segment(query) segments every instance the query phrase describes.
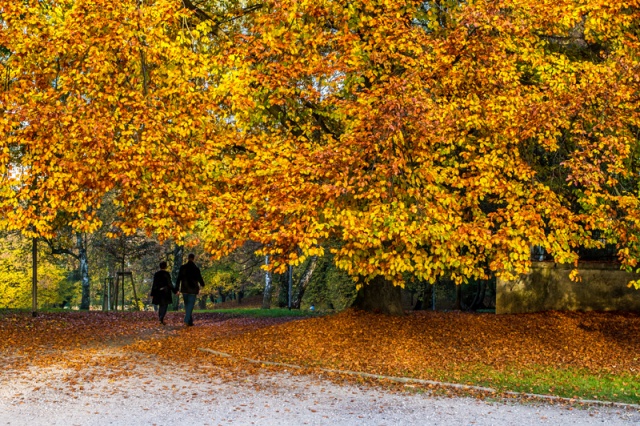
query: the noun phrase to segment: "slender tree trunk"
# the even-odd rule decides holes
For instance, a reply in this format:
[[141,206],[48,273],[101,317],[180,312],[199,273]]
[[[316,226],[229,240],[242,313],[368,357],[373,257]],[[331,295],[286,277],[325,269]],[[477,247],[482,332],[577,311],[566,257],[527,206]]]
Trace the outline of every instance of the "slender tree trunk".
[[293,266],[289,265],[287,272],[287,306],[290,311],[292,309],[293,287],[292,282],[293,284]]
[[404,312],[401,301],[401,287],[392,285],[392,282],[388,281],[382,276],[378,276],[363,286],[359,290],[353,305],[356,308],[371,312],[381,313],[395,315],[403,315]]
[[[180,268],[183,262],[184,250],[183,246],[175,245],[173,252],[173,263],[171,275],[172,279],[172,283],[175,284],[177,280]],[[172,306],[174,311],[178,310],[179,304],[179,297],[174,294],[172,296],[173,303]]]
[[316,268],[318,263],[318,256],[312,256],[307,266],[296,287],[296,289],[291,305],[292,309],[300,309],[301,303],[303,297],[307,287]]
[[[262,309],[270,309],[273,288],[270,271],[265,271],[265,286],[262,307]],[[268,256],[265,256],[265,265],[268,265]]]
[[88,262],[86,243],[85,242],[82,234],[78,233],[76,235],[76,243],[78,251],[78,255],[82,287],[82,295],[80,309],[87,310],[90,308],[90,280]]
[[117,275],[117,265],[115,257],[110,263],[109,270],[110,281],[109,283],[110,287],[109,296],[110,302],[110,306],[109,310],[117,310],[118,289],[117,282],[118,282]]
[[37,252],[37,238],[33,238],[32,243],[32,316],[35,317],[37,316],[37,309],[38,305],[37,300],[37,265],[38,261]]

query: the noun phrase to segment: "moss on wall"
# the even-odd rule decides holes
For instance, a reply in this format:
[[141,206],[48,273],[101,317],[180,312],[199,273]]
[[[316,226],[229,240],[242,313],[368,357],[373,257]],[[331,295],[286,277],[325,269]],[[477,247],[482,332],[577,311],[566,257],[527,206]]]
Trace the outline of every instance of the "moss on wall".
[[579,264],[579,269],[582,280],[578,282],[572,282],[568,277],[573,267],[565,265],[560,265],[549,262],[540,262],[533,265],[531,273],[525,275],[514,281],[497,280],[496,314],[535,312],[550,310],[587,311],[591,310],[604,311],[623,311],[640,312],[640,291],[627,286],[630,280],[638,279],[638,275],[629,273],[619,270],[617,265],[609,263],[589,263]]

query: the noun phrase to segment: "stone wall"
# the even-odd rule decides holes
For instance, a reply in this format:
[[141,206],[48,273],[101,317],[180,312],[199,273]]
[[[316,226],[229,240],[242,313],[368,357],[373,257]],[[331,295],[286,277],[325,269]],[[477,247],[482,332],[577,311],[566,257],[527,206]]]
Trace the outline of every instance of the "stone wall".
[[550,262],[535,262],[530,273],[514,281],[497,280],[496,291],[496,314],[535,312],[550,310],[581,311],[595,310],[600,311],[623,311],[640,312],[640,290],[627,287],[629,281],[640,278],[638,275],[621,271],[618,265],[607,263],[585,263],[578,265],[582,282],[573,282],[568,278],[573,266],[561,265]]

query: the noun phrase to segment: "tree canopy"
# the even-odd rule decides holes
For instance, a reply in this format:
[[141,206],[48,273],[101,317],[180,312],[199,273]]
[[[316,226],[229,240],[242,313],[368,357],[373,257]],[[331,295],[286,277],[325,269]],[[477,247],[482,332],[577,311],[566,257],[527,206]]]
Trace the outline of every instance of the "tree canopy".
[[614,244],[623,267],[634,270],[640,257],[638,180],[640,1],[560,0],[391,1],[281,0],[256,3],[175,1],[46,0],[38,2],[10,2],[0,7],[3,89],[0,95],[1,172],[0,205],[6,226],[37,234],[48,234],[56,218],[63,217],[81,231],[90,231],[100,224],[94,210],[109,193],[124,207],[119,227],[127,233],[140,229],[181,240],[187,230],[197,229],[210,252],[221,257],[249,240],[259,242],[275,271],[323,253],[322,242],[332,239],[336,264],[354,277],[379,277],[400,285],[410,278],[432,281],[445,274],[460,282],[493,274],[509,278],[530,269],[530,246],[542,246],[557,262],[578,264],[577,248]]

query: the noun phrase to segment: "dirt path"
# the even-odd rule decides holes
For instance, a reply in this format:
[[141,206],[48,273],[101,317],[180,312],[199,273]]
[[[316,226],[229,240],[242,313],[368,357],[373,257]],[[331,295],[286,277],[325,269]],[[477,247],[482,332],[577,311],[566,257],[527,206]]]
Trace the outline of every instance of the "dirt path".
[[[202,365],[199,373],[164,364],[156,356],[129,352],[125,346],[110,345],[93,353],[88,366],[74,364],[72,353],[45,368],[0,371],[0,425],[282,425],[413,425],[424,424],[447,425],[527,425],[531,424],[568,425],[619,425],[640,424],[640,412],[606,408],[572,409],[558,406],[510,404],[481,401],[470,398],[445,398],[406,392],[400,393],[366,386],[340,385],[319,376],[294,376],[285,371],[271,372],[240,378],[228,375],[219,366]],[[88,361],[85,354],[82,363]]]

